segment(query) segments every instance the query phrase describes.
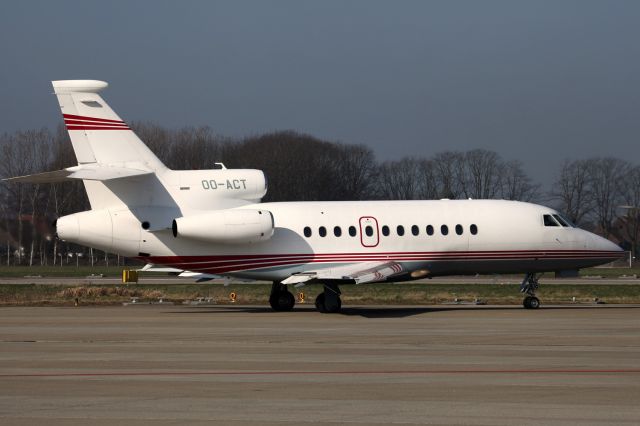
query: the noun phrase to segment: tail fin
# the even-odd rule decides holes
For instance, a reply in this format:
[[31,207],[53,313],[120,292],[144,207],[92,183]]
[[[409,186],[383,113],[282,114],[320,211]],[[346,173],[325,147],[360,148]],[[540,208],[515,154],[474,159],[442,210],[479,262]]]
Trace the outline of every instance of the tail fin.
[[[120,206],[134,205],[138,203],[153,203],[149,198],[159,200],[158,194],[165,194],[163,186],[157,179],[157,175],[162,175],[167,168],[97,93],[108,86],[106,82],[94,80],[62,80],[51,82],[58,100],[79,166],[67,169],[63,172],[74,172],[68,177],[84,179],[84,184],[92,209]],[[127,179],[107,180],[122,177],[141,175],[152,176],[144,181]]]
[[162,171],[165,167],[160,161],[97,93],[108,86],[106,82],[94,80],[62,80],[52,82],[54,90],[59,102],[67,129],[79,164],[94,163],[124,166],[123,163],[133,163],[153,171]]

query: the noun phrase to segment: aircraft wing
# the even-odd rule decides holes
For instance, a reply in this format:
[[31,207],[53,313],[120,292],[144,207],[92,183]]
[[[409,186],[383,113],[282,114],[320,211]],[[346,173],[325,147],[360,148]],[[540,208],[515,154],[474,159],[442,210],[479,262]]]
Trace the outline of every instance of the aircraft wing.
[[294,274],[281,282],[284,284],[300,284],[315,280],[331,281],[332,280],[352,282],[358,284],[384,281],[389,277],[403,273],[405,270],[401,264],[396,262],[363,262],[339,267],[322,269],[306,271]]

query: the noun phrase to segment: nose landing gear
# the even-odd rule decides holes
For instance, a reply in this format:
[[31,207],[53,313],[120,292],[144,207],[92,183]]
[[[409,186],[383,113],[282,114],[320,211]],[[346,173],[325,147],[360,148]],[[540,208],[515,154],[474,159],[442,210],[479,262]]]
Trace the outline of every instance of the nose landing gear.
[[529,309],[535,309],[539,308],[540,304],[540,300],[534,295],[539,286],[539,277],[534,273],[527,273],[524,278],[520,288],[520,292],[528,295],[524,298],[523,303],[524,308]]

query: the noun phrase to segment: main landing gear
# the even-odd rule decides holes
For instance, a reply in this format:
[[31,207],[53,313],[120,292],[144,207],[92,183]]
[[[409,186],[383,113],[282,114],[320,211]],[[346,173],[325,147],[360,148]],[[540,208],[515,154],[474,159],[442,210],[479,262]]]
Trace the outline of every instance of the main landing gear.
[[319,312],[324,313],[336,313],[340,311],[341,307],[340,291],[338,285],[334,284],[324,284],[324,291],[317,296],[315,303],[316,308]]
[[295,304],[295,298],[292,293],[288,292],[287,286],[278,282],[273,282],[269,302],[274,311],[291,311]]
[[522,283],[520,288],[520,292],[528,295],[524,298],[523,303],[524,308],[529,309],[535,309],[539,308],[540,304],[540,300],[534,295],[539,286],[538,277],[535,273],[527,273]]

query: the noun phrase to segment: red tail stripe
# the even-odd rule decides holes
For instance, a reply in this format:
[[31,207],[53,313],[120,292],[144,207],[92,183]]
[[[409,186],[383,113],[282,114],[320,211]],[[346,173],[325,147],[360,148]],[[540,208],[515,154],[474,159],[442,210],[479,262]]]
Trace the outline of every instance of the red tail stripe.
[[65,120],[70,119],[81,120],[102,123],[117,123],[121,124],[125,122],[120,120],[116,120],[99,118],[69,114],[63,114],[63,116]]
[[130,130],[130,128],[128,127],[116,127],[94,126],[84,126],[70,125],[66,127],[69,130]]
[[110,123],[94,122],[82,120],[69,119],[65,119],[65,124],[70,125],[89,125],[110,126],[127,126],[126,123]]

